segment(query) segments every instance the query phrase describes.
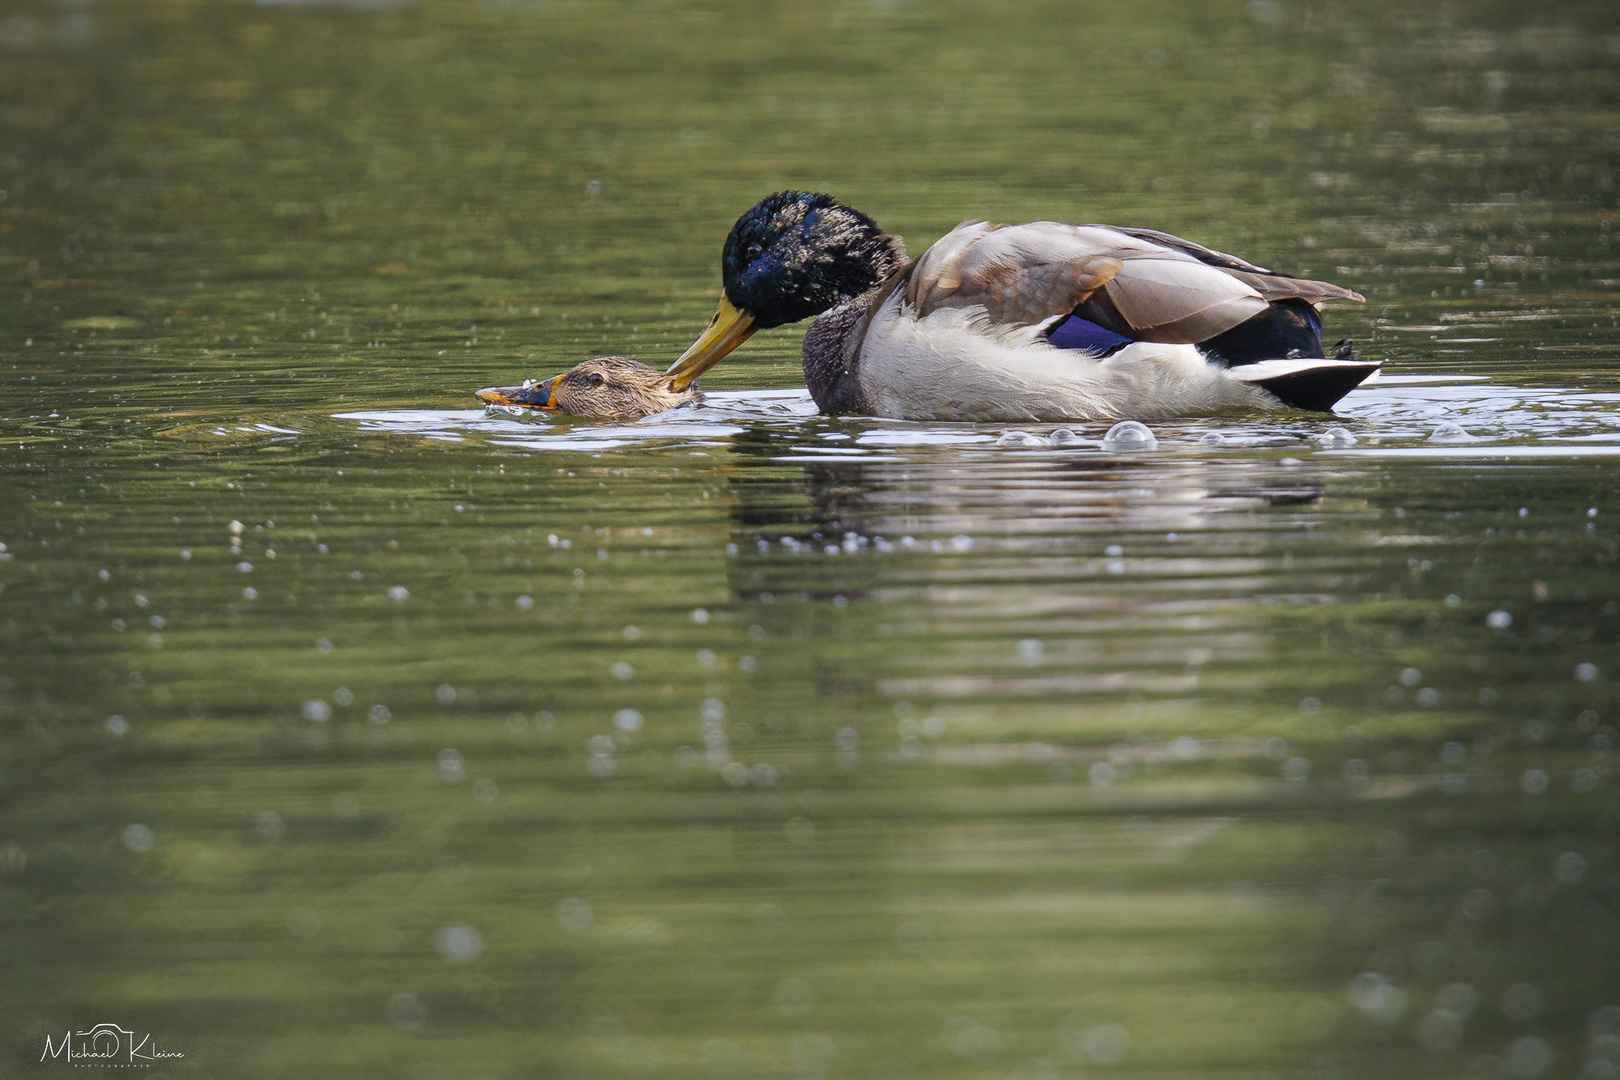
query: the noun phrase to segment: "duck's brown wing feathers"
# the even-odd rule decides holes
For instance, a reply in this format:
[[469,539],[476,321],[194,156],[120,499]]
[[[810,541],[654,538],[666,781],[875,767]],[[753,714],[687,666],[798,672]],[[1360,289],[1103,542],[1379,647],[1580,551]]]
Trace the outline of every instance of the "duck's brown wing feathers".
[[1315,303],[1327,300],[1361,300],[1360,295],[1330,284],[1279,275],[1235,257],[1162,233],[1105,226],[1035,222],[1008,227],[967,221],[929,248],[907,271],[905,300],[919,319],[940,307],[981,305],[994,325],[1029,326],[1053,320],[1086,306],[1086,314],[1137,340],[1167,343],[1193,343],[1211,339],[1266,309],[1269,301],[1295,297]]

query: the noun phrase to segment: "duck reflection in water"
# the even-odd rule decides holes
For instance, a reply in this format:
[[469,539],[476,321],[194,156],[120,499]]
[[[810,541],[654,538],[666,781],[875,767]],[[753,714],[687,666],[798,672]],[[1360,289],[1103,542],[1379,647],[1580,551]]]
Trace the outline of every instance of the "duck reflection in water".
[[624,421],[636,420],[686,404],[701,401],[703,396],[693,385],[677,390],[673,378],[639,362],[618,355],[588,359],[556,377],[544,380],[531,379],[518,386],[485,388],[476,392],[477,398],[487,406],[503,406],[558,413],[581,418]]
[[[1215,516],[1317,504],[1325,492],[1318,479],[1277,463],[1247,458],[1216,462],[1187,458],[1134,458],[1129,455],[1006,455],[966,455],[960,461],[924,463],[912,459],[802,463],[796,498],[788,498],[780,472],[754,477],[753,470],[739,470],[730,481],[732,536],[742,555],[733,565],[732,587],[739,597],[783,587],[753,573],[787,554],[908,550],[963,553],[980,548],[975,538],[995,537],[994,544],[1026,551],[1032,546],[1052,554],[1099,551],[1127,536],[1183,559],[1226,559],[1232,538],[1250,536],[1247,530],[1212,523]],[[813,594],[856,596],[873,584],[868,578],[877,570],[864,559],[837,566],[822,564],[801,583]],[[779,463],[792,447],[758,429],[734,438],[735,451]],[[1202,538],[1183,548],[1176,537]]]

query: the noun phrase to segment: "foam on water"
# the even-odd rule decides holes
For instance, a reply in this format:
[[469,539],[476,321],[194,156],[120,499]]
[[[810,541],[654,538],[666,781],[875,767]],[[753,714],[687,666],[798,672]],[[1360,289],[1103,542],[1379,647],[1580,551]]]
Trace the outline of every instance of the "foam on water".
[[[1258,418],[1200,417],[1154,422],[1155,443],[1132,443],[1132,451],[1214,453],[1268,449],[1349,456],[1497,459],[1531,457],[1620,455],[1620,394],[1579,389],[1519,387],[1465,375],[1388,375],[1344,398],[1335,414],[1283,413]],[[517,409],[356,411],[335,414],[336,419],[358,422],[364,433],[414,436],[437,441],[470,441],[527,451],[599,451],[626,447],[691,448],[728,444],[748,430],[765,431],[782,440],[779,461],[862,460],[930,447],[974,447],[1014,453],[1108,454],[1123,449],[1107,423],[1058,425],[925,422],[820,415],[806,390],[711,392],[704,401],[628,423],[586,421]]]

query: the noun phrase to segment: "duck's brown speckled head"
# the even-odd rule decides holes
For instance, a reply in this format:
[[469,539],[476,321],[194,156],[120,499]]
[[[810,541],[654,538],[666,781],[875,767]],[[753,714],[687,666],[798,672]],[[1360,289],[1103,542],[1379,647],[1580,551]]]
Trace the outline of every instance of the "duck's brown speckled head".
[[670,376],[626,357],[608,356],[585,361],[548,380],[529,380],[517,387],[492,387],[477,391],[476,397],[487,405],[514,406],[592,419],[633,420],[701,399],[702,395],[693,387],[675,390]]

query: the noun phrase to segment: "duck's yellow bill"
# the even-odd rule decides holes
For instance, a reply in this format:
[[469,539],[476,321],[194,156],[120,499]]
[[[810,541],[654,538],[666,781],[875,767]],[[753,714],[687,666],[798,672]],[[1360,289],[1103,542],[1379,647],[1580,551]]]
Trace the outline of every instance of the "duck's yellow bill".
[[734,307],[723,294],[716,315],[706,330],[665,373],[672,377],[671,385],[675,391],[684,391],[698,378],[746,340],[755,332],[754,315]]

